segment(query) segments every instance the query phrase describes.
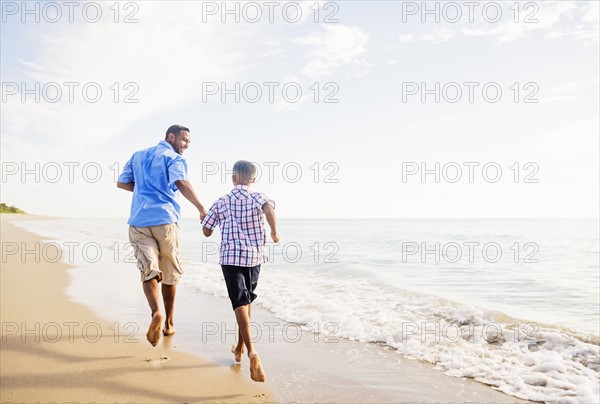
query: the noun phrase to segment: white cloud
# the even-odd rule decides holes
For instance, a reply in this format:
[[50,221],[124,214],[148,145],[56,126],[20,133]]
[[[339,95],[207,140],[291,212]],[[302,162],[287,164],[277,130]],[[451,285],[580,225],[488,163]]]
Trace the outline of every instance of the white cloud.
[[333,74],[339,66],[346,64],[365,64],[358,57],[366,52],[366,44],[369,38],[359,27],[349,27],[341,25],[326,25],[324,33],[314,33],[307,36],[294,38],[292,42],[303,45],[309,45],[313,48],[306,54],[313,59],[304,67],[303,72],[307,76],[312,77],[325,76]]
[[477,36],[481,37],[489,35],[488,31],[484,29],[478,28],[463,28],[462,32],[464,35],[471,36]]
[[575,99],[575,97],[571,95],[560,95],[556,96],[540,98],[539,102],[543,104],[547,104],[557,102],[561,102],[570,101]]
[[[586,43],[598,42],[598,3],[593,1],[582,7],[575,2],[565,1],[563,2],[538,2],[534,3],[539,9],[528,8],[527,11],[521,9],[518,17],[520,22],[515,22],[514,10],[505,10],[510,17],[496,24],[488,24],[475,27],[463,28],[462,33],[467,36],[488,36],[496,39],[498,44],[508,43],[521,38],[529,36],[537,32],[549,31],[544,37],[549,39],[562,38],[569,38]],[[525,22],[526,19],[533,22]],[[581,17],[578,21],[577,16]]]
[[346,77],[354,79],[359,79],[364,77],[367,76],[368,72],[369,71],[363,70],[365,71],[358,71],[350,72],[346,74]]
[[598,44],[600,41],[600,3],[596,1],[591,1],[579,10],[581,15],[581,21],[576,20],[571,26],[559,27],[555,30],[547,34],[545,38],[552,38],[569,39],[581,42],[586,46],[590,44]]
[[548,90],[545,94],[548,96],[540,97],[540,103],[548,103],[568,101],[574,100],[576,98],[574,94],[577,92],[593,85],[592,83],[588,81],[575,80],[560,84]]
[[428,42],[432,44],[437,44],[441,43],[446,42],[455,37],[456,35],[455,31],[447,28],[438,28],[434,29],[433,33],[424,34],[419,37],[422,40]]
[[580,90],[586,87],[589,84],[580,80],[574,80],[576,81],[571,81],[563,83],[554,87],[547,92],[551,95],[562,95],[572,93]]
[[544,38],[551,39],[569,39],[581,42],[586,46],[591,44],[595,44],[599,43],[600,39],[600,31],[598,23],[593,27],[586,26],[581,24],[570,29],[561,31],[552,31],[547,34]]
[[[462,28],[461,33],[466,36],[487,37],[495,38],[498,44],[508,43],[532,35],[536,32],[546,32],[545,39],[568,38],[588,44],[599,42],[598,7],[598,2],[590,2],[583,6],[575,2],[570,1],[556,2],[533,2],[537,8],[520,8],[519,13],[515,16],[515,9],[509,7],[507,2],[503,8],[503,18],[497,23],[481,21],[469,26]],[[417,39],[434,44],[446,42],[456,37],[456,32],[446,27],[438,27],[431,32],[419,35]],[[399,42],[403,43],[415,41],[415,37],[410,34],[398,35]],[[515,22],[514,18],[518,18],[518,22]]]
[[[43,71],[44,69],[43,67],[35,63],[18,58],[18,62],[26,67],[39,72]],[[27,73],[25,70],[21,69],[21,73],[22,72],[26,74]]]
[[403,43],[407,43],[414,42],[415,39],[413,35],[411,34],[408,34],[404,35],[399,35],[398,38],[399,42]]
[[[200,5],[190,2],[175,3],[167,7],[159,2],[141,2],[136,24],[114,24],[110,18],[94,24],[70,25],[52,36],[41,33],[35,38],[33,54],[18,61],[28,83],[27,88],[33,88],[35,80],[42,86],[51,82],[59,83],[63,95],[59,102],[30,102],[22,103],[18,95],[12,96],[3,104],[2,119],[2,139],[20,138],[25,142],[31,136],[48,139],[60,150],[67,146],[77,149],[85,149],[119,135],[130,125],[160,112],[181,108],[201,97],[202,82],[228,80],[241,74],[243,66],[245,37],[231,32],[225,24],[200,24]],[[99,83],[103,95],[98,103],[87,102],[82,95],[83,83]],[[82,83],[74,89],[74,103],[68,100],[68,87],[64,86],[65,81]],[[136,86],[139,90],[134,97],[140,103],[123,103],[123,98],[135,90]],[[119,102],[114,101],[114,92],[110,86],[119,82]],[[16,81],[21,78],[5,77],[3,81]],[[134,82],[134,86],[123,88],[126,82]]]
[[594,22],[598,23],[600,20],[600,2],[596,1],[590,1],[586,7],[584,9],[584,14],[582,18],[585,21]]
[[300,99],[296,102],[292,102],[281,97],[276,99],[273,105],[273,109],[277,112],[284,112],[297,111],[300,105],[305,103],[312,99],[312,95],[307,95],[300,96]]

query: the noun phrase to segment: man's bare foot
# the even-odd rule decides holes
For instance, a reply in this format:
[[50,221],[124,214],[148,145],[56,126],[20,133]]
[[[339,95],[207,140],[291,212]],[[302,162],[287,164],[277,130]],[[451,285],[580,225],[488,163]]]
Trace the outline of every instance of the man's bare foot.
[[163,330],[163,334],[164,336],[168,336],[173,335],[176,331],[175,327],[173,326],[168,326],[166,323],[165,326]]
[[256,354],[254,354],[250,356],[250,370],[251,378],[253,381],[260,382],[264,382],[265,380],[265,376],[261,363],[259,356]]
[[146,335],[147,339],[151,344],[152,346],[156,346],[160,338],[160,334],[162,321],[162,314],[159,312],[155,312],[153,316],[149,327]]
[[238,351],[238,346],[237,344],[233,344],[231,348],[231,352],[235,355],[234,356],[236,362],[240,362],[242,361],[243,349],[244,345],[242,344],[240,349]]

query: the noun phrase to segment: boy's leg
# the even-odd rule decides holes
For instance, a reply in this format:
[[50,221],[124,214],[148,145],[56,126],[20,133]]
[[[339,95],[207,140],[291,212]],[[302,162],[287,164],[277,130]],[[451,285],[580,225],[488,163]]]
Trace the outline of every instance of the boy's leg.
[[258,354],[255,352],[253,344],[251,340],[250,324],[249,309],[250,305],[244,305],[239,307],[234,310],[239,329],[240,334],[248,351],[248,356],[250,360],[250,371],[252,380],[259,382],[265,382],[265,375]]
[[[251,340],[250,323],[251,303],[256,297],[253,291],[257,283],[260,266],[252,267],[242,267],[227,265],[221,265],[228,292],[235,314],[239,332],[240,339],[247,348],[250,361],[250,371],[252,380],[261,382],[265,382],[265,377],[259,357],[255,350]],[[239,351],[239,355],[234,351],[237,360],[241,360],[242,345]]]
[[[232,348],[232,353],[234,354],[236,362],[241,362],[244,349],[244,341],[241,332],[241,330],[238,326],[238,341],[236,346],[235,343],[233,347]],[[251,304],[248,305],[248,317],[250,321],[251,319]]]
[[165,308],[165,326],[163,332],[165,336],[171,335],[175,333],[175,329],[173,323],[174,304],[176,292],[176,285],[167,285],[163,283],[162,286],[162,295]]
[[143,282],[143,289],[149,305],[151,312],[152,319],[146,335],[148,341],[154,346],[156,346],[160,338],[160,332],[162,320],[162,315],[159,308],[159,300],[158,281],[156,276],[150,280]]
[[237,307],[234,311],[239,331],[239,335],[241,338],[243,343],[246,347],[249,355],[254,353],[254,348],[253,344],[251,340],[250,323],[249,311],[248,309],[249,305],[242,305],[244,306]]

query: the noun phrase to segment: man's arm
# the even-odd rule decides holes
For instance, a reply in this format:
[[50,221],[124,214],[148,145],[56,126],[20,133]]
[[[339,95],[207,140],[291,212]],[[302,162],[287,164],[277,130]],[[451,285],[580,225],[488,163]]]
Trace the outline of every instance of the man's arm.
[[262,209],[265,214],[267,222],[271,230],[271,239],[276,243],[280,241],[280,237],[277,231],[275,209],[274,211],[273,207],[267,202],[263,204]]
[[198,210],[200,214],[200,220],[203,220],[206,215],[206,210],[199,200],[190,182],[186,180],[176,180],[175,184],[184,197],[194,205]]
[[133,182],[127,183],[117,182],[117,187],[128,191],[133,192],[135,183]]

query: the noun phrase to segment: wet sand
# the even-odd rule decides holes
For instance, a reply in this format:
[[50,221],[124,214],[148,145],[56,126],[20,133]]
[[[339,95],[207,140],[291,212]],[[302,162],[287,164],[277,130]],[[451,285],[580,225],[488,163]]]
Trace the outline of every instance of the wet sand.
[[[35,216],[1,214],[2,264],[0,271],[2,335],[0,361],[1,402],[153,402],[263,402],[275,399],[265,386],[250,381],[247,375],[234,371],[228,366],[171,348],[162,341],[155,349],[144,338],[148,322],[142,321],[134,334],[131,326],[127,329],[116,327],[111,319],[101,318],[90,309],[69,299],[64,292],[69,283],[68,265],[57,262],[42,253],[44,246],[42,239],[11,224],[15,220],[32,220]],[[100,271],[94,278],[94,282],[108,282]]]

